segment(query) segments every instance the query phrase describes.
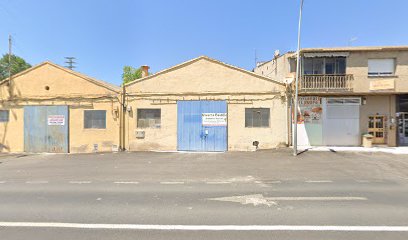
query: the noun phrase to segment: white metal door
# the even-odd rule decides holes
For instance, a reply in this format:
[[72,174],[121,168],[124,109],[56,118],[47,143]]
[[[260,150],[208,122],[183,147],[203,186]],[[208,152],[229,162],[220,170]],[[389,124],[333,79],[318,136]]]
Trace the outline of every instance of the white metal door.
[[323,112],[324,117],[323,124],[323,140],[325,145],[332,146],[356,146],[360,145],[360,108],[361,98],[328,98],[323,101],[324,108]]

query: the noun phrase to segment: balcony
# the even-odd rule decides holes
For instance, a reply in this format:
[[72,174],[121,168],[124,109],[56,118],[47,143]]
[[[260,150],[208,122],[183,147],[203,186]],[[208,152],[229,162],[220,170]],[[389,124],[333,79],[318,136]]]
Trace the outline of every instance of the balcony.
[[299,86],[299,90],[302,92],[340,92],[345,91],[349,92],[353,90],[353,74],[332,75],[328,75],[316,74],[314,75],[302,75],[300,79]]

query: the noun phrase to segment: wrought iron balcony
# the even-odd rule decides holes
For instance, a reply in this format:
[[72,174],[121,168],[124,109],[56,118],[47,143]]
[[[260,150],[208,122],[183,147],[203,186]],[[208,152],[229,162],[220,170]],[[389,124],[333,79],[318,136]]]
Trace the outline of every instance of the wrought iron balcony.
[[354,79],[352,74],[344,74],[342,75],[302,75],[300,79],[299,88],[300,92],[331,92],[352,91],[353,89],[353,79]]

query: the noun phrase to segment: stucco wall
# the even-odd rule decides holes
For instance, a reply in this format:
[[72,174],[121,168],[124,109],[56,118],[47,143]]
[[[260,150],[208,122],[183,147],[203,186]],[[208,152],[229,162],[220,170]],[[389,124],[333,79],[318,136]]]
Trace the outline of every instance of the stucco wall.
[[296,62],[292,59],[288,58],[294,54],[289,52],[262,64],[256,67],[254,70],[255,73],[268,77],[269,77],[280,82],[284,83],[286,78],[289,77],[293,77],[295,72],[296,66]]
[[[112,151],[112,145],[118,146],[119,142],[119,119],[113,110],[119,107],[118,103],[108,102],[90,102],[86,103],[82,102],[82,106],[77,105],[77,103],[69,102],[49,102],[35,103],[31,102],[26,105],[36,106],[45,105],[62,105],[67,104],[69,107],[69,152],[75,153],[82,152],[92,152],[94,148],[94,144],[98,144],[98,151]],[[24,105],[9,107],[2,106],[1,109],[10,109],[10,115],[9,122],[0,122],[0,138],[2,146],[1,151],[6,152],[24,152]],[[84,129],[84,110],[106,110],[106,129]]]
[[[228,105],[227,111],[228,119],[227,136],[228,134],[228,150],[233,150],[244,151],[253,149],[252,145],[253,141],[260,141],[259,149],[269,149],[287,144],[286,103],[280,96],[276,96],[272,99],[263,101],[240,100],[242,101],[227,101]],[[153,100],[138,100],[131,102],[132,112],[127,118],[127,149],[131,151],[161,150],[166,151],[173,151],[177,150],[177,100],[173,98],[167,104],[164,100],[162,104],[157,103],[153,103]],[[245,108],[262,108],[270,108],[270,126],[263,128],[245,128]],[[152,108],[161,109],[161,128],[137,128],[137,108],[141,109]],[[137,140],[135,130],[145,131],[145,138]],[[178,100],[200,100],[192,96],[186,96]],[[225,96],[218,98],[211,98],[211,100],[226,100]],[[266,98],[269,96],[262,96]]]
[[127,86],[127,93],[159,93],[175,95],[176,94],[182,94],[195,93],[199,94],[208,93],[223,93],[228,92],[236,94],[240,93],[255,92],[253,93],[284,91],[283,87],[273,82],[272,79],[268,80],[264,78],[246,73],[242,71],[236,70],[206,59],[202,58],[187,65],[174,68],[168,72],[147,78],[145,80],[137,81],[133,84]]
[[[12,93],[13,98],[9,98],[10,88],[4,83],[0,86],[1,100],[0,109],[10,109],[10,117],[9,122],[4,123],[0,123],[0,139],[3,146],[1,150],[5,152],[24,152],[24,106],[30,105],[34,106],[49,105],[65,105],[69,106],[69,152],[93,152],[94,144],[98,144],[98,151],[112,151],[112,145],[119,145],[119,126],[118,111],[120,106],[117,100],[118,93],[107,88],[100,84],[92,82],[61,69],[50,64],[44,64],[28,72],[13,78],[12,85]],[[106,110],[106,129],[84,129],[84,110]],[[47,85],[50,90],[45,90]]]
[[[390,93],[394,92],[407,93],[408,91],[408,51],[367,51],[363,52],[351,52],[347,60],[347,65],[346,74],[353,74],[354,80],[353,87],[355,92],[362,93],[373,92]],[[376,77],[368,76],[368,59],[374,59],[377,58],[395,58],[396,60],[395,76],[391,77]],[[391,80],[395,80],[395,91],[391,90],[369,91],[370,81],[383,80],[385,79]]]
[[23,107],[15,107],[11,108],[8,106],[1,105],[0,109],[4,110],[9,109],[9,122],[0,122],[0,142],[1,140],[0,151],[3,152],[22,152],[24,149],[24,140],[23,136],[24,126],[24,112]]
[[[116,145],[117,148],[119,144],[119,131],[120,125],[119,112],[115,112],[115,109],[120,109],[120,105],[116,102],[96,102],[88,107],[80,107],[74,106],[70,107],[70,152],[74,153],[77,152],[92,152],[94,148],[94,144],[98,144],[98,151],[112,151],[112,146]],[[106,110],[106,129],[84,129],[84,110]]]
[[[71,73],[60,69],[50,64],[44,64],[24,74],[13,77],[12,85],[12,92],[14,97],[25,98],[45,97],[49,98],[53,96],[64,96],[72,98],[74,96],[80,96],[89,95],[87,96],[106,94],[113,94],[112,90],[106,88],[102,86],[95,85],[95,84]],[[0,88],[1,99],[6,99],[9,95],[10,89],[3,83]],[[47,85],[50,90],[45,90]]]
[[[201,58],[188,64],[177,67],[163,73],[138,81],[126,88],[129,95],[129,103],[132,108],[132,113],[127,116],[127,145],[129,150],[177,150],[177,100],[226,100],[228,104],[228,150],[248,150],[252,148],[252,141],[260,141],[260,148],[272,148],[287,142],[286,99],[280,95],[284,92],[284,87],[268,79],[223,65],[205,58]],[[145,139],[139,139],[135,137],[137,113],[137,108],[161,108],[161,129],[139,129],[145,131]],[[269,128],[245,128],[245,107],[263,107],[271,109]]]
[[[251,150],[253,147],[253,141],[259,141],[259,149],[268,149],[273,148],[287,144],[287,130],[286,107],[286,103],[279,98],[265,101],[255,101],[249,104],[241,103],[236,104],[232,103],[228,105],[228,150]],[[249,128],[245,127],[245,108],[270,108],[270,126],[263,128]]]

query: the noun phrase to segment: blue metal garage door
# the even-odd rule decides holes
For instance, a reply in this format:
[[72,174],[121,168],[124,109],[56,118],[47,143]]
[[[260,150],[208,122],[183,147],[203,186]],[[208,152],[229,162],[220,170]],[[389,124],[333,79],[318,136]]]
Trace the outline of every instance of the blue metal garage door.
[[183,151],[227,151],[227,105],[226,101],[177,101],[178,115],[178,150]]
[[68,106],[24,106],[24,148],[26,152],[43,152],[66,153],[68,152]]

